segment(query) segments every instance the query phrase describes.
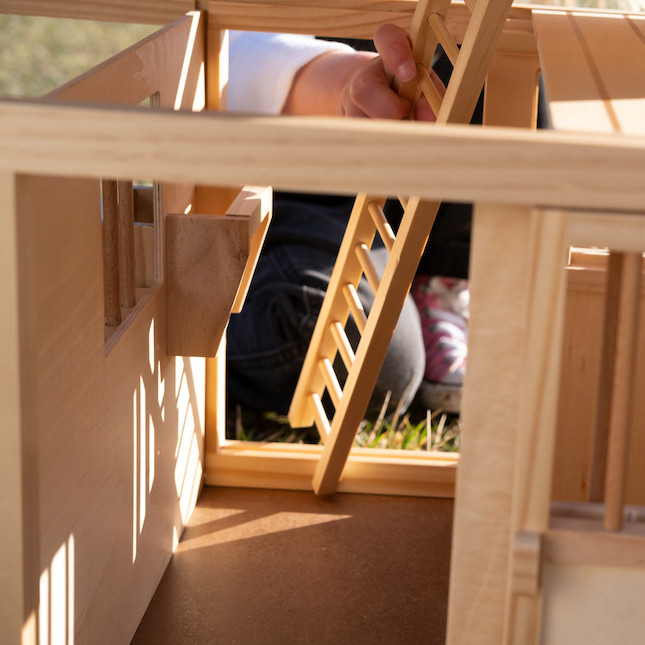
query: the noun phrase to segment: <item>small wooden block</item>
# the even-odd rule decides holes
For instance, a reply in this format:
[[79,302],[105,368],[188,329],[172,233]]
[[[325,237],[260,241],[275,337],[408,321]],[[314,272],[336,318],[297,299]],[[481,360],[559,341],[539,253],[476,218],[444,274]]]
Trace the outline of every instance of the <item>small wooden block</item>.
[[231,216],[195,215],[170,215],[166,219],[166,267],[167,287],[168,355],[215,357],[228,321],[249,254],[249,219]]

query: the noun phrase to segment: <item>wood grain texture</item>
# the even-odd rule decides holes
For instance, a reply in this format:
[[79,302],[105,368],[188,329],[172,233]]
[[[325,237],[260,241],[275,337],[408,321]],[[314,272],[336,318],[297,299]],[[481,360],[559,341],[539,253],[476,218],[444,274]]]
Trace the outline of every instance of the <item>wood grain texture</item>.
[[[7,276],[19,295],[19,304],[11,306],[21,330],[14,352],[19,350],[20,363],[2,374],[21,388],[21,455],[7,442],[15,466],[6,476],[23,473],[23,485],[4,488],[13,491],[2,502],[22,504],[22,531],[14,525],[15,539],[22,542],[22,554],[7,540],[23,579],[12,580],[15,600],[6,599],[7,623],[13,631],[17,615],[26,624],[28,641],[129,642],[162,574],[197,497],[202,481],[205,382],[203,361],[169,358],[166,353],[166,301],[158,261],[142,254],[147,292],[107,343],[104,322],[100,177],[133,177],[128,173],[98,173],[94,179],[62,178],[52,166],[46,176],[18,175],[15,192],[4,172],[2,218],[14,252],[6,254],[8,264],[17,261],[17,274],[7,266]],[[194,53],[204,50],[197,15],[176,24],[96,69],[96,77],[86,75],[49,99],[139,103],[153,91],[169,98],[167,105],[193,108],[200,64]],[[164,202],[183,212],[193,192],[165,186]],[[147,250],[159,247],[160,237],[139,242]],[[157,67],[168,66],[170,83],[160,78]],[[157,234],[163,216],[157,199]],[[13,409],[7,404],[6,411],[13,431]]]
[[[165,293],[157,288],[107,355],[104,335],[99,186],[96,180],[20,176],[17,189],[18,240],[20,275],[22,346],[22,397],[29,402],[29,434],[33,434],[34,448],[26,457],[37,467],[38,558],[30,573],[41,581],[40,618],[51,616],[63,606],[72,612],[52,619],[50,634],[60,635],[60,628],[72,630],[78,642],[98,642],[107,634],[116,642],[129,641],[160,578],[199,489],[203,435],[203,362],[168,358],[165,352]],[[73,567],[74,587],[66,587],[59,568],[61,560]],[[124,584],[131,592],[123,595]]]
[[[456,455],[411,451],[403,455],[399,451],[355,448],[351,451],[339,490],[343,492],[431,497],[453,497],[457,465]],[[209,449],[206,458],[206,483],[214,485],[301,490],[311,490],[311,482],[317,464],[320,460],[323,447],[314,445],[265,444],[246,442],[227,442],[216,451]]]
[[248,186],[242,189],[227,209],[227,215],[248,219],[249,225],[248,231],[249,237],[249,253],[232,308],[232,313],[238,313],[243,306],[268,229],[272,215],[273,193],[271,187],[254,187]]
[[187,12],[195,8],[195,0],[139,0],[132,2],[125,0],[57,0],[53,2],[49,0],[0,0],[0,13],[9,13],[27,15],[127,22],[164,25],[180,17]]
[[117,188],[117,181],[113,179],[104,179],[101,183],[102,229],[103,251],[104,299],[105,325],[116,328],[121,322],[121,300],[119,250],[119,226]]
[[199,13],[193,12],[180,18],[151,35],[48,94],[47,99],[121,105],[140,105],[154,95],[158,95],[157,106],[176,109],[198,110],[204,107],[203,76],[205,21]]
[[[20,101],[0,101],[0,141],[5,152],[0,161],[0,167],[25,172],[54,172],[64,175],[155,177],[159,180],[221,185],[271,185],[278,189],[308,190],[338,193],[407,194],[458,201],[479,201],[617,210],[642,210],[642,168],[645,164],[645,138],[637,137],[512,130],[502,128],[474,129],[467,127],[347,119],[250,117],[207,113],[189,114],[139,109],[46,105]],[[96,130],[97,119],[102,123],[100,135]]]
[[535,11],[533,19],[535,26],[542,64],[550,115],[554,127],[563,131],[615,132],[644,135],[645,125],[642,115],[645,111],[645,17],[636,15],[615,15],[611,16],[585,15],[579,12],[557,13]]
[[133,187],[131,181],[119,180],[118,184],[119,244],[119,266],[121,297],[121,301],[124,307],[133,308],[136,303],[134,226],[134,206]]

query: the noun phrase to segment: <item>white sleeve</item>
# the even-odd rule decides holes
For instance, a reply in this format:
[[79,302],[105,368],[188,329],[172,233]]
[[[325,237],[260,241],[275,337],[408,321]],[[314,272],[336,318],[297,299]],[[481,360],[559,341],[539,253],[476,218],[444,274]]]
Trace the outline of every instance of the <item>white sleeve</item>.
[[280,113],[289,93],[294,78],[299,69],[315,58],[326,52],[333,50],[353,51],[351,47],[341,43],[319,40],[309,36],[271,33],[230,31],[229,39],[229,59],[230,71],[227,92],[227,105],[229,110],[271,114]]

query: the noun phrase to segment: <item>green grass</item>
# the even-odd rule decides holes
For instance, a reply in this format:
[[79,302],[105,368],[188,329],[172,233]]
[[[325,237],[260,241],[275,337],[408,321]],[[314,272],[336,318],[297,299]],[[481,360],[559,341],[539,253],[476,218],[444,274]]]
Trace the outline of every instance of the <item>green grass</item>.
[[[441,410],[431,412],[415,400],[405,414],[386,418],[383,412],[375,421],[364,420],[360,425],[355,442],[357,447],[452,452],[459,452],[460,420],[458,416],[448,414]],[[227,418],[227,438],[245,441],[281,442],[305,444],[319,443],[319,435],[315,428],[291,428],[286,417],[270,412],[261,412],[238,406],[229,406]]]
[[155,28],[149,25],[135,25],[9,15],[0,15],[0,96],[27,97],[38,97],[56,88],[153,32]]

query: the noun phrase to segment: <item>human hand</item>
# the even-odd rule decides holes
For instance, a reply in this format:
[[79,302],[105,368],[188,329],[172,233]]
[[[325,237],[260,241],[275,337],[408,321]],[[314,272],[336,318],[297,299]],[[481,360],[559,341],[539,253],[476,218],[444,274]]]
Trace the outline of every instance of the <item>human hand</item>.
[[[335,115],[389,119],[402,119],[407,117],[411,108],[409,101],[397,95],[394,84],[408,82],[416,77],[416,67],[409,38],[404,30],[392,24],[387,24],[378,28],[373,39],[378,53],[340,50],[328,52],[312,60],[297,73],[283,109],[283,114],[302,115]],[[423,95],[415,107],[413,117],[418,120],[435,121],[435,116]],[[434,72],[429,73],[441,95],[446,89]]]
[[[405,31],[396,25],[386,24],[378,28],[374,37],[374,43],[379,55],[374,57],[359,67],[343,88],[339,104],[339,111],[342,115],[375,118],[402,119],[408,117],[411,107],[409,101],[397,95],[394,88],[396,84],[409,82],[416,77],[416,65],[413,57],[411,44]],[[421,96],[415,107],[413,116],[417,120],[432,121],[436,118],[425,97]],[[445,88],[434,72],[430,72],[431,78],[442,96]]]

